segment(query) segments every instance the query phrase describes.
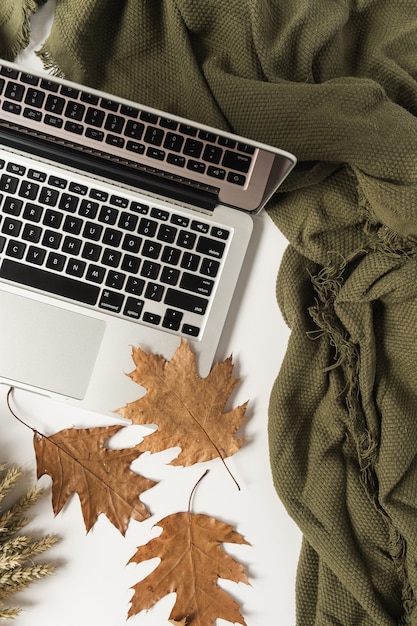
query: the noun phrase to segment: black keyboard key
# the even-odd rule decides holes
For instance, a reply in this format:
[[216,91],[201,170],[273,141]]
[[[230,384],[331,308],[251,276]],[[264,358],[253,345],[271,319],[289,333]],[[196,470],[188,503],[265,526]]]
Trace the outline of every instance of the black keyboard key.
[[71,121],[67,121],[64,126],[65,130],[74,134],[78,135],[82,135],[84,130],[84,127],[80,124]]
[[87,191],[88,191],[88,187],[82,184],[74,182],[70,182],[69,186],[69,190],[71,193],[75,193],[81,195],[86,195]]
[[110,225],[114,225],[116,223],[117,217],[119,213],[117,209],[109,206],[103,205],[99,211],[98,220],[103,223]]
[[144,130],[145,126],[142,123],[131,120],[130,119],[127,123],[124,134],[127,137],[131,139],[135,139],[138,141],[140,141],[143,135]]
[[77,99],[79,95],[80,91],[75,88],[71,86],[63,85],[62,84],[60,92],[63,96],[68,97],[73,99]]
[[81,247],[81,240],[78,238],[67,236],[66,236],[63,243],[62,247],[62,251],[69,254],[78,255],[80,251]]
[[11,173],[19,176],[23,176],[26,172],[26,168],[23,166],[19,164],[11,162],[10,161],[7,165],[6,170]]
[[64,116],[72,120],[80,121],[83,119],[84,113],[86,108],[84,104],[76,101],[69,101],[66,106]]
[[92,190],[91,188],[89,195],[92,199],[104,202],[106,202],[108,199],[109,194],[106,192],[102,190],[93,188]]
[[225,244],[223,241],[212,239],[202,236],[201,236],[198,241],[196,249],[198,252],[211,257],[220,258],[224,255]]
[[184,124],[180,124],[180,128],[179,129],[181,133],[194,137],[197,135],[197,130],[195,127],[188,125]]
[[187,163],[187,169],[196,173],[203,174],[204,174],[206,167],[202,162],[193,160],[190,159]]
[[209,225],[203,222],[193,220],[191,224],[191,226],[192,230],[196,231],[202,234],[205,234],[209,232]]
[[37,170],[29,169],[28,174],[28,178],[35,181],[40,182],[45,182],[47,178],[47,175],[43,172],[41,172]]
[[63,124],[63,120],[59,117],[48,114],[47,114],[44,119],[45,124],[55,128],[62,128]]
[[70,213],[74,213],[79,205],[79,199],[76,195],[64,193],[61,196],[59,203],[59,207],[60,209]]
[[219,262],[213,259],[208,258],[204,258],[201,265],[200,272],[200,273],[204,275],[213,277],[217,276],[218,271],[220,266]]
[[23,83],[28,84],[34,86],[38,85],[39,79],[35,76],[31,74],[24,72],[22,72],[21,76],[21,80]]
[[119,266],[120,261],[122,254],[118,251],[114,250],[107,248],[106,248],[103,253],[102,259],[102,263],[107,266],[109,267],[113,267],[115,268]]
[[95,283],[100,284],[104,281],[106,271],[105,270],[105,269],[99,266],[93,265],[95,264],[90,264],[87,269],[87,270],[85,278],[90,281]]
[[184,167],[186,163],[186,159],[182,156],[174,153],[169,153],[167,157],[167,162],[172,165],[179,167]]
[[185,272],[181,278],[180,287],[185,290],[194,292],[208,297],[211,295],[214,285],[214,281],[208,278],[201,277],[197,275]]
[[149,282],[146,287],[144,295],[145,299],[151,300],[157,302],[161,302],[164,292],[164,287],[160,284]]
[[244,186],[246,182],[246,178],[245,176],[241,174],[237,174],[236,172],[229,172],[227,176],[227,181],[233,184],[241,186]]
[[139,260],[137,256],[134,256],[129,254],[125,254],[122,261],[121,265],[121,269],[132,274],[136,274],[139,270],[140,264],[140,258]]
[[25,104],[29,105],[30,107],[41,108],[44,102],[45,96],[44,92],[40,90],[29,88],[24,100]]
[[255,151],[255,148],[252,146],[247,144],[239,143],[238,142],[237,148],[238,150],[250,155],[253,155]]
[[128,297],[123,311],[124,315],[133,319],[139,319],[143,310],[144,302],[143,300],[137,299],[132,297]]
[[133,278],[132,276],[128,278],[126,288],[126,292],[129,293],[139,296],[142,294],[145,284],[145,280],[134,277]]
[[8,235],[12,237],[18,237],[21,231],[22,227],[22,222],[18,220],[11,218],[6,218],[3,223],[1,230],[2,234]]
[[197,271],[201,258],[200,256],[193,253],[185,252],[184,253],[181,262],[181,267],[188,270],[193,272]]
[[145,260],[143,263],[142,268],[140,274],[145,278],[156,280],[158,277],[161,266],[157,263],[150,261]]
[[114,247],[118,247],[122,238],[122,233],[119,231],[114,229],[108,228],[106,228],[104,232],[103,238],[102,240],[105,245],[109,245]]
[[23,180],[20,186],[18,194],[19,196],[28,200],[35,200],[37,196],[39,189],[39,185],[36,183],[31,181]]
[[123,294],[104,289],[99,302],[99,307],[106,310],[116,313],[121,312],[124,300]]
[[184,140],[183,136],[169,132],[166,136],[163,147],[170,151],[178,152],[181,150]]
[[63,214],[60,212],[51,209],[47,209],[44,216],[43,223],[44,225],[50,228],[59,228],[62,222],[63,218]]
[[122,115],[128,116],[136,119],[138,117],[139,111],[135,108],[129,105],[121,105],[120,111]]
[[225,169],[213,166],[209,166],[207,170],[207,174],[210,176],[219,180],[224,180],[226,175],[226,171]]
[[22,259],[25,253],[26,248],[26,244],[22,242],[14,240],[9,240],[6,250],[6,254],[11,257],[17,259]]
[[124,273],[117,271],[109,270],[106,280],[105,285],[113,289],[122,290],[126,277]]
[[142,255],[148,258],[155,259],[159,257],[162,247],[160,243],[149,240],[146,240],[143,245],[142,250]]
[[46,255],[46,251],[44,249],[33,246],[29,246],[28,251],[26,256],[26,260],[30,263],[37,265],[42,265],[44,261]]
[[180,230],[177,240],[177,245],[178,245],[183,248],[190,249],[192,249],[194,246],[196,238],[196,234],[184,230]]
[[24,210],[23,215],[24,218],[32,222],[39,222],[41,218],[43,211],[43,207],[31,203],[27,203]]
[[86,115],[84,120],[87,125],[93,126],[99,128],[102,126],[105,118],[105,113],[101,110],[95,108],[89,107],[87,110]]
[[178,331],[183,317],[183,313],[174,309],[167,309],[162,324],[164,328],[174,331]]
[[25,88],[22,84],[12,82],[8,82],[5,92],[5,97],[15,102],[18,102],[22,101],[25,92]]
[[87,265],[85,262],[75,258],[70,258],[67,263],[66,272],[68,275],[80,278],[83,276]]
[[9,101],[5,101],[2,105],[2,109],[7,112],[16,115],[20,115],[22,108],[20,104],[13,102]]
[[230,232],[226,229],[219,227],[212,226],[210,233],[211,236],[224,240],[227,240],[229,236]]
[[9,78],[14,79],[18,78],[19,73],[16,69],[5,66],[1,66],[0,70],[0,74]]
[[48,179],[48,184],[61,189],[65,189],[67,185],[67,180],[63,178],[54,175],[50,175]]
[[42,115],[41,111],[29,108],[26,107],[23,112],[23,116],[27,119],[32,120],[30,121],[40,122],[42,119]]
[[65,217],[63,228],[64,231],[73,235],[77,235],[81,232],[83,221],[80,219],[71,215]]
[[184,324],[181,330],[183,334],[193,337],[198,337],[200,330],[200,328],[196,327],[197,326],[186,324]]
[[15,177],[7,175],[8,174],[3,174],[0,179],[0,190],[6,192],[13,194],[16,190],[19,182],[19,179]]
[[62,239],[62,234],[47,229],[44,233],[42,240],[42,245],[57,250],[60,246]]
[[152,113],[144,111],[142,111],[140,115],[140,119],[150,124],[154,124],[154,125],[158,123],[158,116]]
[[85,133],[86,137],[95,141],[101,142],[104,140],[105,136],[104,132],[95,128],[89,128],[91,127],[87,128]]
[[138,229],[138,233],[148,237],[152,237],[155,235],[158,225],[154,220],[150,220],[146,218],[142,218],[140,221]]
[[190,138],[186,140],[185,145],[183,151],[187,156],[193,157],[197,159],[199,158],[202,152],[203,148],[203,143],[200,141],[192,139],[191,140]]
[[121,137],[116,135],[108,134],[105,139],[106,144],[116,148],[123,149],[123,148],[125,144],[125,140]]
[[16,217],[20,215],[23,205],[23,201],[7,195],[4,202],[2,211],[6,214],[11,215]]
[[177,229],[173,226],[166,224],[161,224],[157,235],[157,239],[163,242],[168,243],[173,243],[175,239],[177,233]]
[[164,130],[152,126],[147,128],[146,133],[145,131],[144,141],[154,146],[161,146],[164,136]]
[[162,253],[161,260],[165,263],[167,263],[171,265],[177,265],[179,262],[181,254],[181,252],[179,249],[167,246],[165,246]]
[[61,115],[64,109],[65,105],[65,100],[60,97],[55,95],[49,94],[46,100],[45,106],[45,110],[56,115]]
[[113,133],[120,134],[123,129],[125,121],[123,117],[108,113],[105,124],[105,129]]
[[178,122],[175,121],[171,119],[165,118],[162,117],[159,123],[161,127],[166,128],[172,130],[176,130],[178,126]]
[[58,200],[59,194],[59,192],[55,189],[44,187],[41,191],[39,198],[39,200],[42,204],[50,206],[56,206]]
[[40,86],[44,89],[51,92],[58,92],[59,88],[59,84],[53,81],[54,80],[45,79],[41,79],[41,81]]
[[161,321],[161,317],[157,314],[149,312],[145,312],[143,316],[143,321],[150,324],[155,325],[159,325]]
[[42,229],[40,227],[30,224],[26,224],[23,229],[22,236],[23,239],[32,243],[37,243],[40,241],[42,233]]
[[199,315],[204,315],[208,305],[208,300],[202,297],[180,291],[172,288],[168,288],[164,301],[164,303],[169,306],[195,313]]
[[223,152],[221,148],[217,146],[211,145],[207,145],[204,150],[202,158],[204,159],[202,160],[209,162],[213,164],[217,164],[220,162]]
[[95,218],[98,212],[99,207],[98,203],[91,200],[86,199],[82,199],[79,211],[79,213],[81,216],[93,219]]
[[248,172],[251,164],[251,159],[250,155],[242,154],[238,153],[228,150],[226,150],[222,161],[222,165],[226,168],[234,170],[239,172],[246,173]]
[[119,219],[118,224],[119,227],[132,232],[136,229],[139,220],[138,216],[134,213],[122,212]]
[[6,280],[10,280],[29,287],[40,290],[90,305],[94,305],[97,301],[99,292],[99,288],[93,285],[58,274],[46,271],[36,267],[25,265],[9,259],[5,259],[0,268],[0,277]]
[[165,284],[169,284],[173,286],[175,286],[178,282],[180,274],[180,271],[173,267],[164,267],[161,274],[161,279],[160,277],[161,282]]
[[113,112],[117,111],[119,107],[118,103],[112,100],[103,98],[101,100],[101,107],[105,109]]
[[131,234],[126,234],[123,240],[122,249],[133,254],[137,254],[139,251],[142,240],[141,238]]
[[101,246],[90,242],[85,242],[82,252],[81,257],[91,262],[97,262],[99,259],[101,254],[102,248]]
[[80,98],[81,101],[88,104],[93,105],[93,106],[98,104],[99,102],[99,97],[90,93],[86,92],[82,92]]
[[88,239],[91,240],[95,241],[99,241],[103,230],[103,226],[100,225],[93,222],[86,222],[86,223],[83,230],[83,236]]
[[62,272],[64,268],[67,258],[62,254],[51,251],[48,256],[46,263],[46,268],[54,270],[58,272]]
[[152,208],[151,211],[151,216],[159,220],[163,221],[167,221],[169,217],[169,212],[162,209],[156,208]]
[[150,158],[160,161],[164,161],[165,159],[166,154],[164,150],[158,149],[153,147],[149,147],[146,152],[146,155]]

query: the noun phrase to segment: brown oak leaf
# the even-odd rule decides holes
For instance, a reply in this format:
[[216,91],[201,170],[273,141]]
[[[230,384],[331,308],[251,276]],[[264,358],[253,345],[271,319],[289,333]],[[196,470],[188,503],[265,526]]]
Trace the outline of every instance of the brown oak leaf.
[[157,524],[163,528],[160,536],[152,539],[145,546],[140,546],[130,562],[138,563],[157,557],[161,559],[160,564],[148,576],[133,587],[134,592],[129,613],[129,618],[143,610],[148,610],[163,597],[175,591],[177,597],[170,616],[174,623],[185,619],[186,626],[209,626],[218,618],[245,625],[238,603],[225,592],[218,584],[218,578],[249,584],[244,566],[235,560],[223,550],[221,543],[248,544],[244,538],[229,525],[210,516],[186,512],[170,515]]
[[231,357],[220,363],[215,363],[207,377],[203,379],[198,375],[195,356],[186,341],[182,340],[172,359],[168,361],[161,355],[147,353],[140,348],[133,348],[132,355],[135,368],[129,375],[134,382],[146,389],[146,395],[116,411],[136,424],[157,424],[158,430],[146,439],[145,444],[149,452],[157,452],[174,447],[180,447],[181,451],[177,458],[172,461],[173,465],[191,465],[219,457],[223,459],[236,453],[244,443],[244,439],[236,439],[235,434],[244,421],[247,403],[224,413],[224,407],[238,380],[232,377],[233,362]]
[[105,514],[110,522],[124,535],[130,519],[141,521],[151,516],[146,506],[138,499],[140,494],[156,484],[130,470],[130,465],[139,455],[139,445],[128,449],[114,450],[105,447],[105,443],[123,427],[117,425],[107,427],[83,429],[66,429],[48,437],[35,433],[34,440],[38,478],[45,474],[52,478],[52,503],[55,516],[59,513],[71,495],[77,493],[79,497],[87,533],[92,527],[101,513]]

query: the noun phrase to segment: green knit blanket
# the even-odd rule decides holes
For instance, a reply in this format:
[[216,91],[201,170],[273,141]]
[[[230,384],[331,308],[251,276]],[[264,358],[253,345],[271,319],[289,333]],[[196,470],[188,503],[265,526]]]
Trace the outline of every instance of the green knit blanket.
[[[385,626],[417,624],[417,267],[416,262],[417,204],[417,7],[416,0],[75,0],[58,0],[51,36],[41,51],[44,62],[59,74],[92,86],[284,148],[296,154],[300,164],[268,207],[269,214],[289,242],[278,276],[277,297],[291,334],[285,359],[271,394],[269,418],[271,465],[277,492],[301,530],[304,538],[297,579],[297,626]],[[28,16],[43,0],[2,0],[0,8],[0,55],[12,59],[28,39]]]

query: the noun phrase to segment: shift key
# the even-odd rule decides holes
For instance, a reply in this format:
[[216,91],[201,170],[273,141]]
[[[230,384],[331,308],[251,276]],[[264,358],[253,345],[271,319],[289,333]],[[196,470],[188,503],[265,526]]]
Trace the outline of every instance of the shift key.
[[195,313],[199,315],[204,315],[206,311],[208,303],[207,299],[170,288],[166,292],[164,303],[175,308]]

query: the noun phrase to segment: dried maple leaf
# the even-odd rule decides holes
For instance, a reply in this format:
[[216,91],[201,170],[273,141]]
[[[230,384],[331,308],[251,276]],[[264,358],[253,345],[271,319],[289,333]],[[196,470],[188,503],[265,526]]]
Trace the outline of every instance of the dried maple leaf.
[[238,381],[232,377],[233,364],[231,357],[220,363],[216,363],[206,378],[201,378],[197,372],[195,356],[186,341],[182,340],[180,345],[171,360],[167,360],[161,355],[149,354],[139,348],[133,348],[132,357],[136,367],[129,375],[132,380],[146,389],[146,395],[120,409],[118,413],[129,419],[135,424],[157,424],[158,430],[146,439],[146,447],[151,452],[157,452],[174,447],[181,447],[181,452],[171,464],[178,465],[191,465],[219,457],[223,459],[236,453],[243,444],[244,440],[235,438],[236,432],[245,419],[246,403],[225,413],[223,412],[226,402]]
[[137,474],[130,469],[130,465],[139,455],[139,446],[120,450],[112,450],[105,447],[105,443],[123,427],[118,425],[100,428],[80,429],[71,428],[63,430],[49,437],[35,433],[34,440],[38,478],[45,474],[52,478],[52,503],[55,516],[59,513],[71,495],[77,493],[80,499],[85,525],[88,533],[101,513],[105,514],[110,521],[121,533],[125,534],[130,518],[140,521],[150,516],[148,509],[139,499],[139,495],[156,483]]
[[157,524],[163,528],[162,535],[153,539],[146,545],[140,546],[130,562],[139,563],[158,556],[162,561],[153,572],[133,587],[134,593],[129,613],[129,617],[143,610],[148,610],[161,598],[172,592],[176,592],[177,598],[170,616],[174,624],[183,620],[190,626],[207,626],[219,618],[245,625],[238,603],[229,596],[218,584],[219,578],[248,584],[245,568],[222,549],[221,543],[250,544],[229,525],[206,515],[186,512],[170,515]]

